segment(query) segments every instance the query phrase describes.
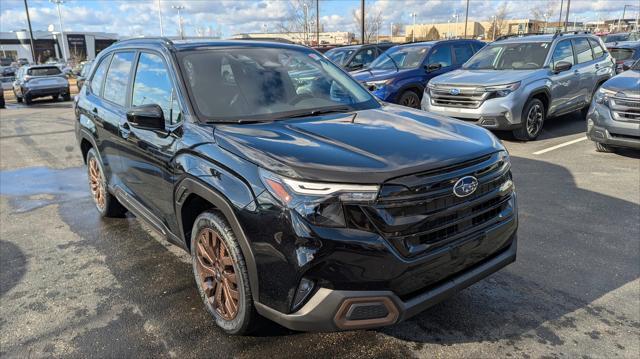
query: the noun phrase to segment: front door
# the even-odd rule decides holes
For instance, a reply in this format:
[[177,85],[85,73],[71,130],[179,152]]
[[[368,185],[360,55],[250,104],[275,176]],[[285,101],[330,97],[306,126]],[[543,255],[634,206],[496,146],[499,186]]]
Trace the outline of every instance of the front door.
[[[563,40],[557,44],[553,52],[552,58],[550,66],[551,90],[552,99],[548,114],[561,113],[576,107],[579,90],[578,88],[579,80],[578,73],[575,68],[575,60],[571,40]],[[573,65],[571,69],[557,73],[553,71],[555,65],[560,62],[567,62]]]
[[[444,44],[440,45],[437,45],[432,49],[430,53],[426,58],[423,67],[426,67],[424,79],[421,84],[426,87],[427,84],[430,79],[450,71],[454,69],[454,65],[452,53],[452,48],[450,44]],[[437,64],[441,66],[434,70],[428,70],[428,67]]]

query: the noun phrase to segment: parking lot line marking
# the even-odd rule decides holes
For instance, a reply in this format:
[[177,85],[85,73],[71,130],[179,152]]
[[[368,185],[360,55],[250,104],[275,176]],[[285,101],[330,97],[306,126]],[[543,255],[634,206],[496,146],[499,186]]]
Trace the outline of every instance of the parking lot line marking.
[[538,155],[546,153],[566,146],[586,140],[587,140],[587,136],[572,140],[553,146],[539,151],[534,152],[533,155]]

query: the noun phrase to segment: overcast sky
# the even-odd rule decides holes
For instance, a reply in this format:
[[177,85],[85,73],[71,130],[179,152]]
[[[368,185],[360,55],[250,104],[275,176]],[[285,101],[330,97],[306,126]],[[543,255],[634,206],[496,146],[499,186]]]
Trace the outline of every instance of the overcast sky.
[[[196,28],[210,28],[214,31],[220,29],[224,36],[245,32],[275,31],[287,13],[288,0],[161,0],[165,35],[177,35],[177,11],[171,8],[174,4],[184,6],[183,14],[186,36],[196,36]],[[133,0],[127,1],[105,0],[66,0],[62,7],[63,22],[65,31],[94,31],[113,32],[124,36],[147,35],[159,35],[158,0]],[[367,0],[367,8],[381,14],[384,21],[380,33],[389,33],[390,23],[412,23],[410,12],[417,13],[416,21],[420,23],[445,22],[455,13],[460,14],[460,20],[464,22],[465,0]],[[487,20],[503,2],[507,2],[509,18],[532,18],[532,9],[550,4],[556,8],[553,20],[557,20],[560,0],[470,0],[469,19],[482,21]],[[634,5],[627,8],[627,18],[636,17],[638,0],[572,0],[570,21],[588,21],[620,17],[625,4]],[[327,31],[355,31],[352,11],[360,6],[360,0],[320,0],[321,22]],[[23,0],[0,0],[0,32],[27,28]],[[46,0],[28,0],[33,30],[44,30],[52,23],[58,31],[58,20],[55,5]]]

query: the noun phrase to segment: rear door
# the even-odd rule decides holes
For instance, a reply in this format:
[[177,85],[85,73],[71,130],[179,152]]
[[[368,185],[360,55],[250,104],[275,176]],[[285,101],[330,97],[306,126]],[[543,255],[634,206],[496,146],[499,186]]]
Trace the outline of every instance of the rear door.
[[578,86],[576,107],[580,107],[589,104],[597,78],[596,75],[596,66],[599,66],[594,59],[593,52],[588,40],[586,37],[572,39],[572,42],[576,59],[576,63],[574,71],[578,78]]
[[[126,145],[122,147],[123,180],[129,193],[141,204],[168,227],[173,227],[173,223],[169,223],[173,212],[173,186],[170,162],[176,150],[175,146],[179,137],[175,132],[159,133],[155,131],[133,127],[123,117],[120,123],[120,133]],[[181,112],[177,98],[173,79],[168,66],[164,58],[159,52],[144,51],[139,53],[131,83],[129,108],[134,108],[143,105],[156,104],[162,108],[165,119],[165,128],[169,130],[174,129],[181,125]]]
[[[576,106],[578,94],[579,76],[575,68],[575,58],[572,45],[570,40],[564,40],[557,43],[553,51],[550,67],[551,91],[551,95],[552,99],[550,108],[548,112],[551,114],[566,111]],[[556,73],[552,70],[558,62],[567,62],[572,64],[572,68],[566,71]]]
[[[608,79],[611,75],[610,69],[612,65],[606,54],[604,49],[598,40],[592,38],[588,38],[589,42],[592,48],[594,56],[596,72],[596,85],[604,80]],[[594,86],[592,93],[593,94],[596,89]]]

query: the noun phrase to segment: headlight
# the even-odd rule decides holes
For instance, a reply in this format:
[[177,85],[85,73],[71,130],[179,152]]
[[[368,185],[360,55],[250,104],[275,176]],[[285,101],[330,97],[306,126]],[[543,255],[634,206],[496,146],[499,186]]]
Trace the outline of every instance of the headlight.
[[521,82],[517,82],[501,85],[489,86],[484,88],[484,91],[493,93],[496,97],[504,97],[508,95],[512,92],[516,90],[520,87]]
[[603,105],[608,106],[609,102],[609,98],[614,96],[617,93],[614,91],[608,90],[601,87],[600,87],[596,93],[595,98],[596,103],[601,104],[605,104]]
[[366,87],[371,91],[375,91],[379,89],[380,89],[392,81],[389,79],[386,80],[382,80],[372,81],[365,82]]
[[295,211],[309,222],[317,225],[331,227],[342,227],[346,226],[343,210],[343,203],[366,203],[376,200],[380,186],[374,185],[342,184],[300,181],[280,176],[260,168],[260,176],[263,183],[270,194],[284,206]]

